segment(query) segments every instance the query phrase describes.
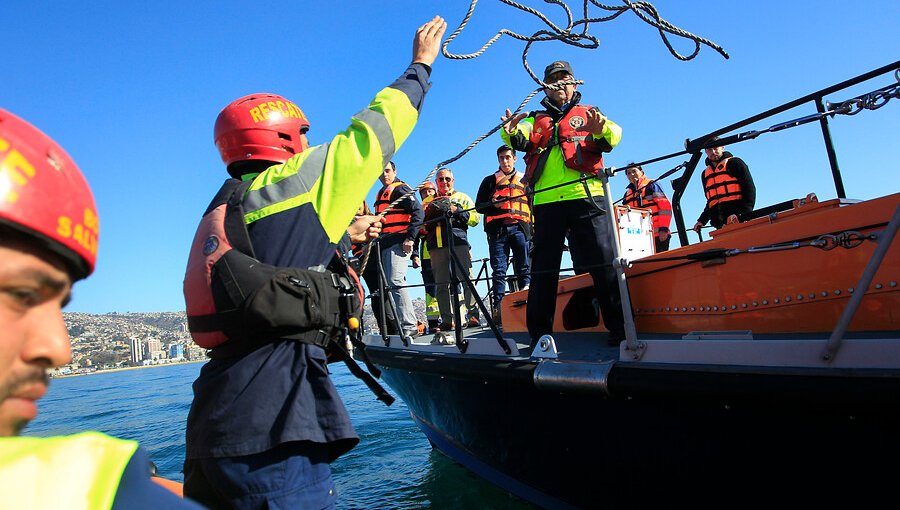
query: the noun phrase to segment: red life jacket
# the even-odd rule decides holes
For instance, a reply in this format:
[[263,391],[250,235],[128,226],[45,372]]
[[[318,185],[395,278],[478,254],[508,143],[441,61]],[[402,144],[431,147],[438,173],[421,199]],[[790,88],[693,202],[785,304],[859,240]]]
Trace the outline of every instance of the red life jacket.
[[256,260],[246,227],[241,200],[251,182],[228,179],[219,191],[201,220],[192,244],[183,285],[189,329],[195,342],[202,347],[217,350],[228,344],[234,349],[252,349],[275,339],[290,339],[326,347],[334,341],[351,316],[361,317],[362,292],[355,273],[337,253],[326,270],[275,267]]
[[587,121],[587,112],[595,107],[578,104],[569,109],[554,126],[553,118],[546,112],[542,111],[533,114],[534,119],[529,148],[525,156],[526,168],[523,183],[533,185],[541,175],[537,167],[543,152],[559,144],[566,166],[573,170],[593,175],[597,175],[603,168],[602,152],[590,133],[581,129]]
[[651,181],[645,175],[642,180],[636,186],[640,191],[638,192],[630,187],[626,189],[625,195],[623,199],[623,205],[630,207],[650,209],[652,216],[652,222],[654,235],[658,237],[660,227],[669,228],[672,214],[672,207],[670,201],[664,196],[654,196],[646,185]]
[[[386,234],[389,233],[404,232],[408,231],[411,221],[411,215],[401,209],[393,208],[387,211],[382,222],[382,233]],[[384,187],[378,195],[375,204],[376,214],[380,214],[386,210],[391,201],[391,196],[396,188],[404,184],[402,181],[397,180]]]
[[494,221],[509,219],[515,219],[531,223],[531,212],[524,186],[521,182],[521,174],[517,172],[513,172],[508,175],[499,170],[494,174],[496,180],[496,184],[492,199],[493,205],[498,208],[504,210],[504,213],[495,215],[487,216],[485,219],[487,223]]
[[732,157],[727,157],[718,162],[715,167],[709,166],[704,170],[702,176],[705,194],[708,208],[724,202],[739,200],[743,200],[743,191],[740,182],[734,177],[729,174],[726,169],[727,163]]

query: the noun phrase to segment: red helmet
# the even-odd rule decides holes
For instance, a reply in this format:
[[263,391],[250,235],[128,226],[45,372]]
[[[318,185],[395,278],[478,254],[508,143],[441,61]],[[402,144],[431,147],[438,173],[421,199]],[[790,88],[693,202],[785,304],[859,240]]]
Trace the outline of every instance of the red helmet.
[[99,233],[99,221],[92,193],[84,177],[72,159],[57,143],[29,123],[5,110],[0,109],[0,225],[13,228],[38,240],[48,249],[60,256],[69,267],[73,281],[84,278],[92,272],[95,265]]
[[224,108],[217,117],[214,130],[214,141],[226,166],[236,161],[253,160],[264,160],[282,163],[303,149],[299,135],[309,130],[309,122],[301,110],[292,102],[280,96],[266,93],[259,93],[245,96],[234,101]]

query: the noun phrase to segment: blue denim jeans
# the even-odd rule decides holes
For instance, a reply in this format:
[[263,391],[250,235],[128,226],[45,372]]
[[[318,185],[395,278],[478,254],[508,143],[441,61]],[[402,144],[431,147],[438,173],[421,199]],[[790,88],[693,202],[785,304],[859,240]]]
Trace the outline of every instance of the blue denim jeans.
[[510,252],[512,252],[514,271],[519,290],[530,285],[531,278],[530,271],[530,263],[528,255],[528,242],[524,231],[517,224],[512,225],[503,225],[487,234],[493,282],[492,292],[495,303],[499,303],[502,299],[506,292],[506,277]]
[[389,294],[392,298],[403,330],[408,331],[415,330],[417,322],[412,302],[408,291],[405,287],[407,282],[406,276],[411,256],[403,251],[402,243],[398,243],[382,250],[382,262],[388,283],[391,288]]

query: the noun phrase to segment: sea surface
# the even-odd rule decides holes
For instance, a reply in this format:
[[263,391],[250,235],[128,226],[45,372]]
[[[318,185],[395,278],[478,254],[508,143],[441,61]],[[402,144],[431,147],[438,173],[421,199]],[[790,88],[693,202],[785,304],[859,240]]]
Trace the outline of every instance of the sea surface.
[[[338,509],[448,509],[465,508],[515,510],[535,507],[479,478],[431,447],[423,433],[415,426],[404,403],[399,398],[390,408],[377,401],[363,383],[350,374],[343,364],[330,365],[334,382],[348,409],[361,440],[358,446],[332,464],[333,475],[338,492]],[[118,437],[136,440],[147,449],[161,476],[183,482],[184,440],[185,422],[192,398],[191,384],[199,373],[202,363],[186,363],[52,379],[48,393],[39,403],[40,414],[22,434],[41,437],[96,430]]]

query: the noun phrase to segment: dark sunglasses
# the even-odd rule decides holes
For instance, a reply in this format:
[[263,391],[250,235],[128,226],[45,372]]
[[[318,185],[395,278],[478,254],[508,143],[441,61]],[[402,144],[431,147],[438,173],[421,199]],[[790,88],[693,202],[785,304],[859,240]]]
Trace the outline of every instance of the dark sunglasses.
[[435,180],[439,182],[441,181],[448,182],[450,182],[454,179],[451,177],[439,177]]

